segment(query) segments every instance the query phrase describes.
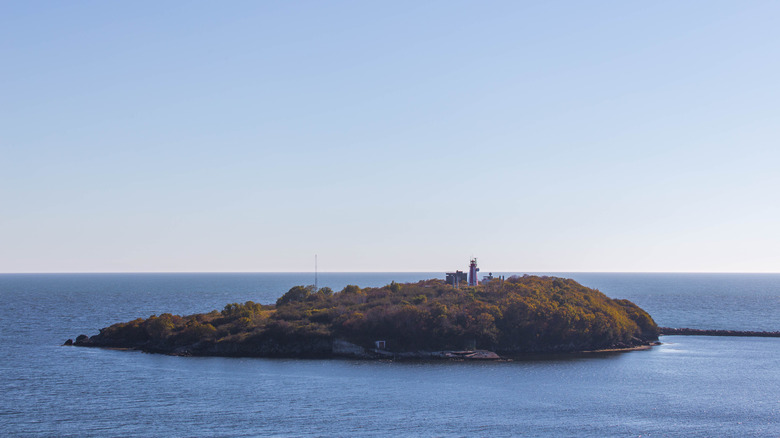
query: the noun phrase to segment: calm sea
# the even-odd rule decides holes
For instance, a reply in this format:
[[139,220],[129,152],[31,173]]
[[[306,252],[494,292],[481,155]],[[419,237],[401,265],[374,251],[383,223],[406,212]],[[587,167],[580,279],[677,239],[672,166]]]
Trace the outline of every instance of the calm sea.
[[[90,335],[113,323],[166,312],[185,314],[221,309],[226,303],[251,301],[271,303],[293,285],[314,283],[312,274],[0,274],[0,436],[526,436],[780,436],[780,338],[661,337],[664,344],[650,350],[616,354],[572,355],[495,363],[401,363],[340,360],[310,360],[187,358],[60,346],[65,339],[84,333]],[[647,310],[662,326],[746,330],[780,330],[780,275],[726,274],[635,274],[557,273],[616,298],[628,298]],[[322,273],[318,283],[337,290],[348,284],[375,286],[438,277],[443,273]]]

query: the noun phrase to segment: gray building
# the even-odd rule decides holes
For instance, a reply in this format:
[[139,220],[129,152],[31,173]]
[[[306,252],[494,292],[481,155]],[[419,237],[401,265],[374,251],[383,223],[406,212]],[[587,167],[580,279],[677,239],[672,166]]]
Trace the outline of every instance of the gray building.
[[461,283],[468,284],[468,275],[462,271],[459,270],[455,272],[446,273],[446,282],[451,285],[458,287]]

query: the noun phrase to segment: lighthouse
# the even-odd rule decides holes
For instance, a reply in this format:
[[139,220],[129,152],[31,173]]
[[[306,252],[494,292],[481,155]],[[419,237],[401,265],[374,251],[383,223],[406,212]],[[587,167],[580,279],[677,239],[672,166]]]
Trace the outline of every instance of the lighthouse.
[[468,285],[471,286],[477,286],[478,282],[477,275],[477,271],[478,273],[479,269],[477,266],[477,262],[476,258],[472,258],[470,262],[469,270]]

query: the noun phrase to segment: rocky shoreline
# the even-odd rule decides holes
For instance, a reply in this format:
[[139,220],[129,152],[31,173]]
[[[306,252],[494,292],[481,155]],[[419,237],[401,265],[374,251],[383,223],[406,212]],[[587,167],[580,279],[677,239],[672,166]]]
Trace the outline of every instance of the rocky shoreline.
[[118,343],[98,335],[91,337],[80,335],[75,340],[69,339],[62,345],[71,346],[138,351],[147,353],[177,356],[287,358],[312,359],[352,359],[406,361],[429,360],[470,361],[508,361],[536,356],[624,352],[648,349],[660,344],[659,342],[638,343],[634,345],[616,345],[611,348],[592,350],[572,350],[564,348],[556,348],[531,352],[504,352],[500,354],[493,351],[480,349],[468,350],[451,350],[394,352],[375,348],[365,348],[342,339],[325,340],[321,339],[313,343],[264,343],[252,345],[223,342],[218,343],[200,342],[185,346],[174,346],[148,343],[138,344]]
[[268,345],[258,345],[252,350],[247,349],[245,345],[224,343],[215,344],[209,343],[197,343],[189,346],[173,348],[161,345],[120,345],[105,341],[98,336],[90,337],[81,334],[76,340],[69,339],[62,345],[70,346],[130,350],[177,356],[261,357],[272,357],[320,359],[325,358],[410,360],[436,360],[440,359],[465,361],[482,360],[505,360],[495,352],[484,350],[458,350],[395,352],[377,349],[366,349],[360,346],[341,339],[336,339],[330,342],[321,342],[314,345],[276,345],[277,348],[272,348]]

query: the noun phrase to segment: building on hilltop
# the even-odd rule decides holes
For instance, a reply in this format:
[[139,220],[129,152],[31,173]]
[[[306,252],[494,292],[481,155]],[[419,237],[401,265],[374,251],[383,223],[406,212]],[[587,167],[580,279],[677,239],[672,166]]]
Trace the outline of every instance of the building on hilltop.
[[477,266],[477,258],[471,258],[469,268],[469,273],[467,274],[462,271],[458,270],[454,272],[450,272],[446,273],[446,283],[450,284],[459,289],[460,283],[466,283],[470,286],[476,286],[480,283],[477,277],[479,270]]
[[468,286],[478,286],[478,281],[477,274],[479,270],[477,266],[477,259],[473,258],[470,262],[468,281]]
[[467,274],[462,271],[458,270],[453,272],[446,273],[446,283],[458,288],[461,283],[466,283],[468,280]]

